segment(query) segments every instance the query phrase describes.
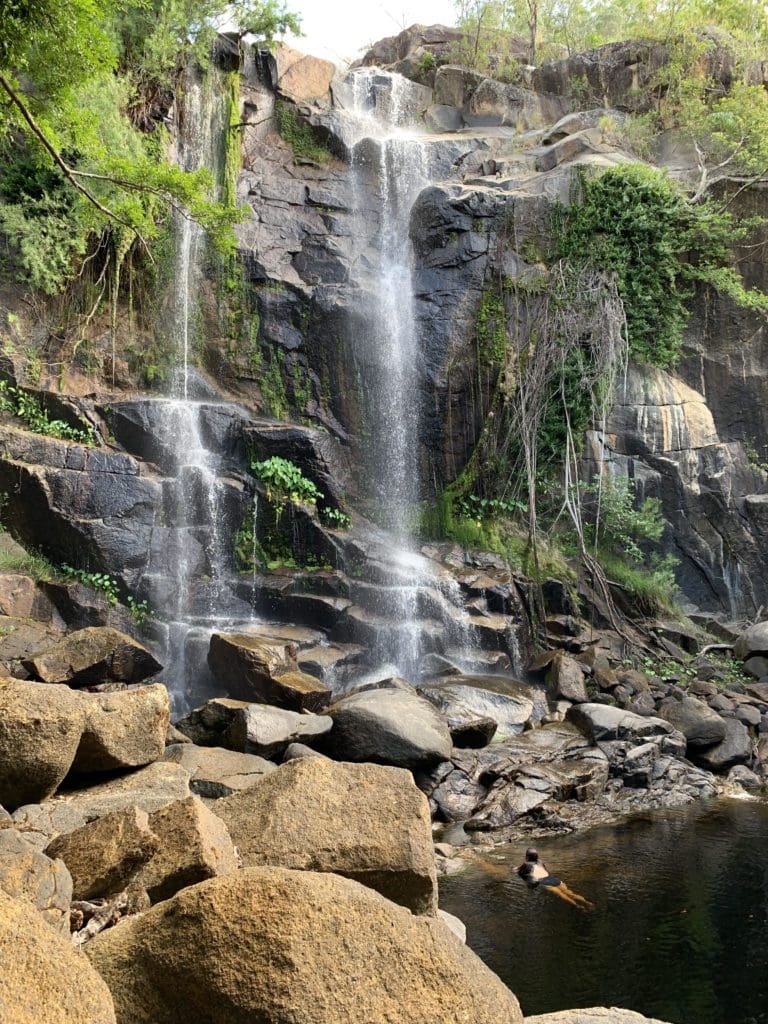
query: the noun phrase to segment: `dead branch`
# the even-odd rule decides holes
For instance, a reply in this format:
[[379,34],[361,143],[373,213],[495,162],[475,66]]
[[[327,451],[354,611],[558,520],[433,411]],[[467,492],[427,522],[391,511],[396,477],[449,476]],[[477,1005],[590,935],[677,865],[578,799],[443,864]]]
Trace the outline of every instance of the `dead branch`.
[[142,887],[134,885],[108,900],[82,901],[72,901],[70,915],[71,937],[73,944],[79,946],[88,941],[100,932],[113,925],[126,916],[149,908],[149,897]]
[[713,643],[704,646],[699,653],[699,656],[703,656],[712,651],[725,651],[734,649],[734,645],[726,643]]

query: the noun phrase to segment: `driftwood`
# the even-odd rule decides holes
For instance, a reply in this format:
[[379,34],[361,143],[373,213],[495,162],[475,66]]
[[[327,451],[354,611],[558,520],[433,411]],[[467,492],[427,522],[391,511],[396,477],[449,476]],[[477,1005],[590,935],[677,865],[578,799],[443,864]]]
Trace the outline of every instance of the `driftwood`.
[[73,944],[80,946],[102,931],[114,925],[124,917],[148,909],[150,904],[146,890],[141,887],[133,886],[110,898],[91,901],[72,901],[70,913],[70,925]]
[[712,651],[719,651],[734,650],[734,644],[724,643],[713,643],[704,646],[700,651],[698,656],[702,656]]

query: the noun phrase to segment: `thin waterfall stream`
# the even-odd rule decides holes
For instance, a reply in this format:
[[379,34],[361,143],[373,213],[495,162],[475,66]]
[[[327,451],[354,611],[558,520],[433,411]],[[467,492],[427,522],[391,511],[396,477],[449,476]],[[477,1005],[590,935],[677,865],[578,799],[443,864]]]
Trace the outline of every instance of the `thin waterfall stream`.
[[[158,554],[159,571],[165,574],[166,595],[160,610],[167,623],[165,677],[176,711],[188,706],[192,689],[202,690],[210,681],[205,663],[205,654],[212,630],[228,621],[227,581],[232,571],[230,525],[227,520],[224,458],[210,425],[221,403],[194,367],[194,351],[199,329],[199,297],[205,251],[204,230],[182,210],[173,211],[174,250],[170,342],[176,354],[169,397],[156,402],[155,419],[169,454],[166,470],[164,513],[166,530],[163,541],[172,548]],[[216,68],[202,74],[188,68],[177,110],[176,161],[186,172],[207,168],[217,177],[217,163],[224,123],[224,91]],[[149,576],[154,570],[150,559]]]

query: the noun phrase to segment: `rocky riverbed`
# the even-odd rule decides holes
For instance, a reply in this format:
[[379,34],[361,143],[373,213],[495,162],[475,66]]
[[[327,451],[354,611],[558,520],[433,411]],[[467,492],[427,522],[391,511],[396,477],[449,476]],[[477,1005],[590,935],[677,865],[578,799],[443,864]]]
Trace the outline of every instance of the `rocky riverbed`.
[[[759,793],[763,782],[765,683],[724,686],[708,657],[687,661],[700,678],[663,679],[616,665],[609,633],[585,635],[583,622],[560,618],[560,643],[531,661],[526,680],[455,673],[411,683],[394,678],[334,692],[302,669],[299,648],[263,623],[256,635],[222,634],[211,638],[210,667],[250,700],[218,696],[171,723],[169,699],[157,661],[139,640],[108,624],[68,630],[50,602],[50,588],[19,574],[0,577],[0,663],[0,891],[0,945],[9,950],[0,990],[6,1006],[28,1005],[35,1021],[81,1020],[131,1022],[240,1019],[252,1014],[274,1021],[521,1021],[517,1000],[462,943],[463,926],[437,909],[437,873],[458,868],[457,850],[433,842],[436,823],[452,823],[470,837],[499,841],[577,829],[632,811],[679,805],[741,787]],[[768,653],[768,626],[747,629],[734,646],[753,672]],[[67,592],[72,603],[99,604],[82,590]],[[45,979],[31,979],[39,954],[46,956]],[[579,1022],[604,1018],[582,1014],[552,1019]],[[681,626],[676,640],[694,643]],[[236,1015],[221,1018],[224,1003]]]

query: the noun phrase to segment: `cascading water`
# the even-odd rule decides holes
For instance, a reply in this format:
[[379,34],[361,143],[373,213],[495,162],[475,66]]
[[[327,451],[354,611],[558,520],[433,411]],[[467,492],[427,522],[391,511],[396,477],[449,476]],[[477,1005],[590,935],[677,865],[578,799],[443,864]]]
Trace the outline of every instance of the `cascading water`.
[[[371,406],[371,443],[369,473],[377,519],[397,536],[401,548],[408,550],[420,496],[418,456],[419,418],[418,355],[411,271],[410,213],[417,195],[430,182],[427,145],[403,123],[406,119],[405,79],[395,75],[383,75],[376,69],[361,69],[353,74],[353,125],[359,134],[353,157],[353,188],[359,195],[374,163],[379,205],[378,233],[374,244],[378,259],[373,278],[373,300],[366,343],[370,373],[365,385]],[[356,209],[361,210],[364,204],[357,202]]]
[[[195,509],[201,509],[207,528],[209,574],[215,579],[223,564],[221,545],[219,508],[221,504],[219,477],[220,461],[203,443],[202,404],[190,399],[191,355],[194,325],[198,308],[195,299],[200,285],[204,247],[203,229],[182,210],[174,210],[175,255],[173,332],[178,363],[174,377],[174,401],[168,403],[169,437],[174,439],[177,458],[177,521],[191,529],[196,525],[193,518]],[[177,162],[187,172],[203,168],[214,169],[216,148],[214,138],[222,116],[217,109],[223,91],[217,88],[216,73],[212,71],[202,79],[192,71],[187,72],[177,140]],[[195,569],[195,559],[190,556],[192,545],[186,544],[183,548],[179,562],[177,614],[182,619],[188,616],[191,586]]]
[[[201,397],[201,379],[194,369],[192,359],[200,312],[198,299],[203,274],[204,230],[180,209],[173,213],[175,251],[169,343],[176,355],[169,398],[156,401],[154,412],[156,427],[168,452],[164,508],[166,549],[156,554],[157,567],[150,561],[148,576],[155,570],[164,578],[165,596],[157,610],[166,621],[165,677],[176,711],[188,704],[193,673],[198,686],[206,681],[204,652],[221,605],[221,588],[231,566],[227,540],[229,532],[224,511],[226,500],[222,455],[211,435],[209,421],[217,406]],[[177,114],[176,161],[186,172],[206,168],[216,173],[218,142],[224,129],[224,91],[215,68],[203,76],[190,69],[186,72]]]
[[411,210],[420,192],[431,183],[430,142],[411,127],[408,105],[410,83],[401,76],[366,67],[349,74],[351,109],[346,113],[344,130],[352,152],[352,185],[354,206],[358,213],[358,235],[363,238],[370,229],[361,222],[364,192],[374,182],[378,211],[375,236],[370,241],[377,258],[365,287],[373,294],[366,303],[368,327],[364,340],[366,373],[365,391],[369,412],[368,492],[373,517],[394,535],[395,544],[388,557],[391,567],[390,586],[379,591],[376,611],[395,622],[394,628],[379,630],[378,656],[408,678],[418,678],[421,661],[436,619],[443,620],[458,649],[471,644],[471,631],[458,588],[436,578],[430,564],[414,548],[413,536],[422,495],[420,484],[420,360],[412,277]]

